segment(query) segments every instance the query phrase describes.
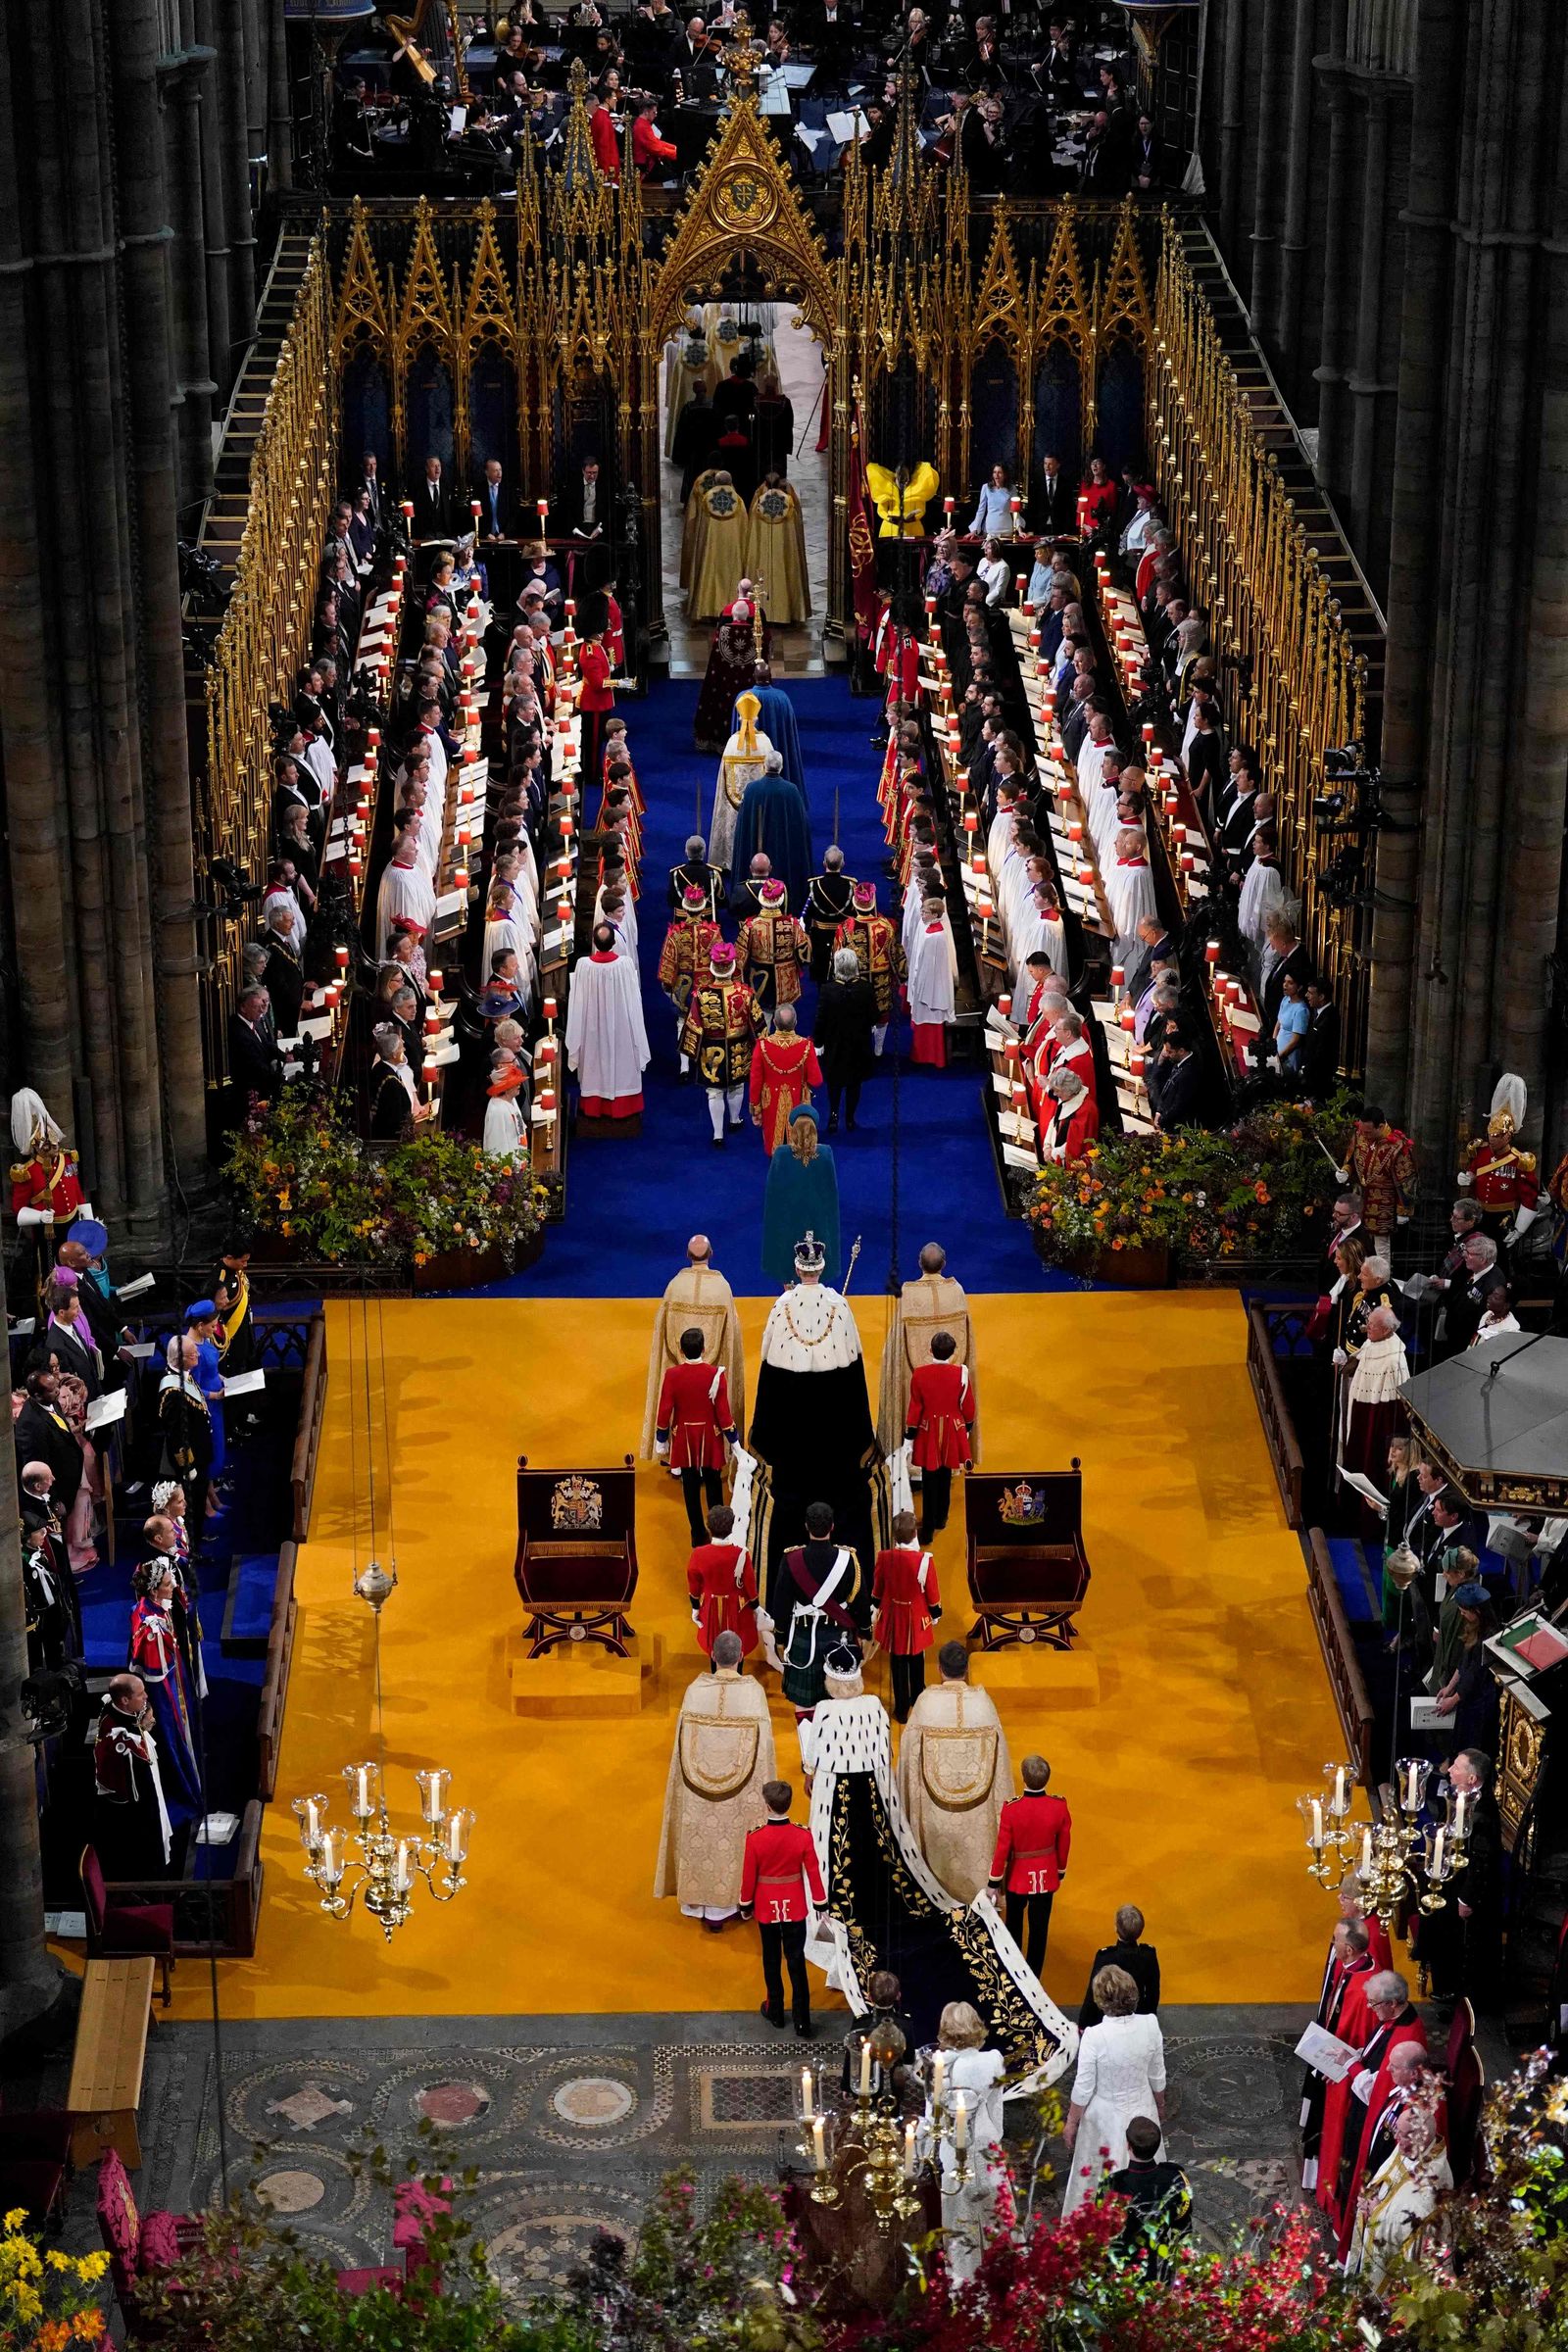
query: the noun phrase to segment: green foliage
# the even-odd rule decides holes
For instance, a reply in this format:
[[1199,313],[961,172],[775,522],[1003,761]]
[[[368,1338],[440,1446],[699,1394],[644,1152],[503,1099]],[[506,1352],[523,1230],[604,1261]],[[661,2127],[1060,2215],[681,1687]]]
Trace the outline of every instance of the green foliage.
[[1335,1170],[1352,1117],[1348,1098],[1338,1096],[1315,1111],[1305,1104],[1282,1103],[1258,1107],[1226,1131],[1180,1129],[1168,1136],[1103,1136],[1078,1162],[1040,1171],[1028,1212],[1049,1256],[1083,1267],[1131,1249],[1165,1249],[1177,1273],[1216,1260],[1300,1256],[1320,1249],[1337,1184]]
[[274,1106],[263,1109],[232,1139],[226,1172],[243,1215],[260,1236],[279,1240],[299,1260],[368,1268],[426,1264],[433,1255],[454,1250],[514,1250],[540,1230],[547,1197],[527,1171],[486,1155],[475,1142],[427,1129],[388,1148],[371,1150],[349,1128],[340,1105],[330,1095],[290,1092]]

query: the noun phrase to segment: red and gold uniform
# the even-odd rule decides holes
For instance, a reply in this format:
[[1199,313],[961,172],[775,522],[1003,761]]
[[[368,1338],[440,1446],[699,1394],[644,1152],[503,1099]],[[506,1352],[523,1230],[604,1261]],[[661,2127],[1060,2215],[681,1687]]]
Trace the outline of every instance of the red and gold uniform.
[[747,1655],[756,1648],[760,1640],[756,1618],[759,1597],[755,1571],[749,1552],[741,1545],[710,1541],[693,1548],[688,1564],[687,1579],[700,1647],[710,1657],[717,1635],[727,1630],[737,1635]]
[[76,1154],[66,1146],[46,1144],[27,1160],[12,1163],[10,1170],[12,1215],[25,1208],[52,1213],[56,1218],[70,1220],[82,1205],[85,1198],[78,1178]]
[[918,1365],[911,1372],[906,1423],[913,1465],[924,1471],[967,1468],[971,1457],[969,1433],[975,1410],[973,1389],[965,1365],[954,1358]]
[[1457,1175],[1461,1188],[1468,1190],[1482,1213],[1483,1229],[1494,1239],[1501,1239],[1521,1208],[1534,1212],[1541,1200],[1537,1158],[1516,1147],[1513,1119],[1505,1112],[1494,1115],[1485,1138],[1479,1140],[1465,1155]]
[[721,975],[710,970],[692,990],[679,1041],[681,1053],[694,1060],[701,1080],[708,1089],[739,1089],[748,1082],[753,1048],[763,1027],[763,1015],[749,985],[731,973]]
[[709,970],[710,949],[719,935],[719,924],[704,912],[709,901],[701,890],[690,889],[683,893],[683,906],[666,930],[658,967],[660,986],[684,1016],[698,975]]
[[1396,1223],[1409,1214],[1416,1184],[1415,1148],[1411,1137],[1386,1124],[1378,1128],[1363,1120],[1355,1123],[1346,1161],[1352,1180],[1362,1199],[1364,1222],[1377,1240],[1391,1238]]
[[[741,923],[736,940],[737,962],[763,1009],[797,1003],[803,993],[804,977],[810,960],[810,941],[803,922],[781,904],[769,905],[765,900],[760,912]],[[782,903],[783,885],[763,885],[764,892],[773,892]]]
[[668,1446],[668,1465],[675,1470],[721,1470],[726,1459],[726,1442],[735,1436],[724,1369],[710,1365],[700,1359],[673,1364],[664,1373],[657,1415],[657,1444]]
[[811,1102],[812,1090],[824,1082],[812,1041],[797,1033],[779,1032],[760,1038],[753,1051],[749,1088],[750,1107],[759,1126],[765,1151],[770,1153],[788,1140],[788,1125],[792,1112],[803,1103]]
[[895,1010],[897,985],[906,977],[905,949],[891,918],[874,911],[874,899],[869,906],[860,902],[870,886],[858,885],[856,894],[856,911],[838,928],[834,947],[854,949],[861,977],[870,980],[875,1000],[877,1023],[886,1024]]
[[891,1658],[908,1656],[927,1650],[935,1639],[934,1626],[942,1611],[934,1559],[919,1546],[887,1548],[878,1552],[874,1564],[872,1599],[876,1640]]

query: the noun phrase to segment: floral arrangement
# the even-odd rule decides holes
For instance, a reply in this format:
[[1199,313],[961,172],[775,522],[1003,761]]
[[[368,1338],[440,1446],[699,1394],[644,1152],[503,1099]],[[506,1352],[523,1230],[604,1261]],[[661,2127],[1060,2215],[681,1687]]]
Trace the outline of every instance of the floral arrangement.
[[325,1093],[290,1093],[274,1106],[261,1107],[232,1140],[226,1173],[242,1217],[257,1235],[281,1241],[299,1261],[368,1267],[428,1264],[438,1253],[514,1250],[540,1231],[547,1196],[528,1171],[485,1154],[476,1142],[429,1130],[374,1152],[352,1131],[337,1101]]
[[1301,1103],[1274,1103],[1254,1109],[1227,1130],[1179,1129],[1169,1135],[1104,1136],[1077,1162],[1041,1170],[1027,1211],[1046,1257],[1089,1271],[1108,1254],[1134,1250],[1165,1250],[1175,1273],[1223,1259],[1285,1258],[1310,1254],[1320,1247],[1337,1183],[1340,1150],[1352,1118],[1348,1099],[1337,1097],[1317,1109]]
[[109,2341],[104,2314],[93,2292],[109,2270],[109,2254],[71,2255],[56,2247],[40,2248],[25,2230],[26,2212],[20,2207],[6,2213],[0,2226],[0,2347],[5,2352],[68,2352],[71,2346],[105,2346]]

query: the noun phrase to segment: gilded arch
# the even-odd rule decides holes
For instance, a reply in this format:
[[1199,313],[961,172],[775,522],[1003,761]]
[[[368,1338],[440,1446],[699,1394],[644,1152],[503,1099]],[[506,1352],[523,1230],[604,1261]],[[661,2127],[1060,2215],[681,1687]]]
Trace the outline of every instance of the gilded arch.
[[[690,294],[715,290],[726,265],[742,252],[754,256],[763,272],[763,295],[794,301],[817,341],[831,353],[835,337],[837,295],[824,245],[802,203],[775,141],[759,112],[755,90],[748,81],[734,89],[729,116],[695,180],[654,286],[648,318],[648,341],[655,351],[661,349],[686,310]],[[743,35],[744,19],[737,24],[737,48]]]

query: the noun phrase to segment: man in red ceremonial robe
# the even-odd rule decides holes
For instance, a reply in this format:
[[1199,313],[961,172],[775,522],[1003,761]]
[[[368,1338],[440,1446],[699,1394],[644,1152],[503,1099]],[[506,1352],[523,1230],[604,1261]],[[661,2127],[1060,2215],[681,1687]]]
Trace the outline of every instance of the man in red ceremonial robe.
[[1050,1765],[1042,1756],[1030,1754],[1020,1765],[1025,1793],[1004,1804],[990,1878],[992,1893],[1004,1888],[1006,1924],[1013,1940],[1021,1943],[1027,1931],[1026,1963],[1038,1977],[1044,1967],[1054,1896],[1064,1877],[1071,1843],[1071,1816],[1065,1800],[1049,1794]]
[[[1409,2000],[1407,1981],[1395,1971],[1377,1971],[1351,1988],[1338,2030],[1341,2038],[1353,2042],[1358,2024],[1366,2029],[1357,2044],[1360,2060],[1340,2082],[1331,2084],[1325,2098],[1316,2201],[1338,2230],[1344,2225],[1348,2209],[1347,2195],[1368,2116],[1375,2118],[1388,2095],[1389,2080],[1385,2065],[1390,2049],[1400,2041],[1415,2040],[1425,2047],[1425,2028]],[[1362,1993],[1366,2013],[1357,2021],[1348,2014],[1357,1992]]]
[[681,1362],[670,1366],[663,1377],[656,1422],[656,1450],[680,1476],[694,1549],[705,1544],[704,1502],[710,1511],[721,1501],[720,1474],[736,1435],[723,1368],[703,1361],[704,1334],[694,1325],[680,1334]]
[[[1353,2027],[1364,2039],[1364,1999],[1354,1988],[1374,1973],[1374,1962],[1368,1947],[1366,1927],[1362,1921],[1346,1914],[1335,1925],[1314,2022],[1328,2032],[1348,2040],[1347,2025]],[[1330,2085],[1326,2077],[1310,2066],[1304,2074],[1299,2123],[1302,2144],[1302,2188],[1311,2191],[1317,2184],[1324,2103]]]
[[611,683],[612,663],[602,628],[586,637],[581,650],[578,707],[581,722],[581,749],[580,773],[584,779],[597,778],[602,772],[602,752],[605,725],[615,705]]
[[1074,1070],[1057,1068],[1049,1080],[1047,1092],[1056,1104],[1054,1115],[1043,1139],[1047,1160],[1059,1164],[1070,1164],[1082,1158],[1099,1134],[1099,1113],[1094,1100]]
[[788,1140],[789,1120],[796,1107],[812,1101],[812,1090],[824,1083],[813,1042],[798,1033],[796,1008],[792,1004],[779,1006],[772,1034],[760,1037],[753,1049],[749,1087],[751,1122],[760,1129],[768,1155]]
[[971,1458],[970,1434],[975,1412],[974,1392],[966,1366],[956,1357],[956,1344],[951,1332],[937,1331],[930,1341],[932,1361],[911,1369],[906,1424],[913,1465],[922,1472],[922,1516],[919,1541],[927,1544],[949,1520],[953,1470],[967,1467]]
[[758,1917],[766,1995],[760,2013],[777,2029],[785,2024],[781,1960],[787,1964],[791,1983],[793,2021],[798,2037],[810,2038],[812,2032],[805,1953],[808,1900],[823,1908],[827,1899],[810,1831],[789,1821],[794,1792],[788,1782],[768,1782],[761,1792],[768,1809],[768,1823],[747,1836],[740,1904],[744,1915]]
[[759,1596],[754,1566],[747,1548],[730,1541],[735,1519],[729,1507],[720,1503],[709,1511],[707,1525],[708,1542],[697,1544],[688,1560],[687,1579],[699,1647],[710,1658],[717,1636],[726,1630],[736,1635],[746,1655],[756,1648],[760,1638],[756,1618]]
[[612,184],[618,183],[620,172],[620,151],[614,122],[602,97],[595,93],[590,98],[589,125],[595,161],[603,177]]
[[[1394,2041],[1378,2073],[1343,2204],[1344,2210],[1337,2239],[1342,2260],[1348,2252],[1355,2228],[1357,2205],[1363,2182],[1371,2180],[1395,2148],[1394,2127],[1398,2114],[1421,2089],[1429,2056],[1425,2043],[1411,2038]],[[1446,2136],[1446,2119],[1444,2102],[1439,2099],[1435,2119],[1441,2147]]]
[[925,1685],[925,1653],[934,1640],[933,1626],[943,1615],[934,1562],[916,1541],[914,1513],[903,1510],[892,1520],[893,1547],[879,1551],[874,1562],[872,1599],[874,1636],[890,1659],[895,1719],[903,1725]]

